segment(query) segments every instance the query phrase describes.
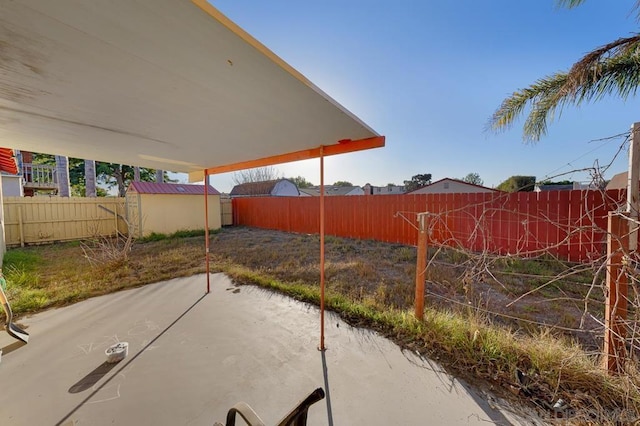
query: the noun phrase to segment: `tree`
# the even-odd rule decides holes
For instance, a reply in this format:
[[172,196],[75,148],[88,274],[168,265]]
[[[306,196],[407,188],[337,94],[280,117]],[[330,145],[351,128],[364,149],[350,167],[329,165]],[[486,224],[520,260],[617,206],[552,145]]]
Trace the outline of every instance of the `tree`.
[[300,176],[296,176],[298,177],[288,178],[288,179],[294,183],[298,188],[309,188],[314,186],[311,182],[307,181],[304,177]]
[[[117,187],[118,191],[118,196],[123,197],[126,195],[126,190],[135,177],[135,171],[133,166],[111,163],[107,163],[97,162],[96,167],[97,181],[111,189]],[[140,168],[140,180],[144,182],[156,182],[156,169]],[[166,171],[163,171],[163,182],[177,182],[169,177]]]
[[96,172],[96,162],[93,160],[84,160],[84,169],[85,191],[85,197],[97,197]]
[[[509,128],[523,112],[526,106],[531,106],[523,128],[523,137],[525,141],[535,142],[547,133],[547,122],[553,119],[555,111],[561,112],[564,106],[570,104],[580,106],[583,102],[598,101],[606,95],[616,95],[623,99],[635,94],[640,82],[640,33],[627,37],[621,38],[596,49],[587,54],[572,66],[570,70],[549,75],[538,80],[525,89],[520,89],[504,100],[490,120],[490,127],[496,131]],[[581,5],[585,0],[555,0],[559,5],[571,8]],[[639,8],[640,2],[636,2],[635,8]]]
[[478,185],[482,186],[484,183],[479,174],[474,172],[475,173],[470,173],[465,176],[462,180],[463,181],[471,184]]
[[430,184],[431,182],[432,175],[427,173],[428,174],[419,174],[412,176],[411,180],[405,180],[404,183],[406,191],[407,192],[413,191],[421,188]]
[[281,179],[283,175],[279,171],[270,165],[269,167],[265,167],[243,170],[234,173],[232,178],[233,182],[237,185],[245,183],[269,181],[274,180]]
[[530,192],[534,190],[536,180],[535,176],[517,176],[512,176],[497,186],[497,189],[502,191],[509,192]]
[[56,172],[58,184],[58,192],[59,196],[64,197],[71,197],[71,189],[69,174],[69,161],[68,157],[64,156],[60,156],[56,155],[55,160]]
[[350,187],[354,186],[351,182],[345,181],[338,181],[334,182],[333,186],[344,187]]
[[[112,163],[95,162],[95,167],[96,181],[110,189],[117,187],[118,191],[118,196],[124,196],[129,183],[134,179],[134,167]],[[72,158],[68,158],[69,179],[71,186],[71,192],[73,196],[84,196],[86,190],[85,169],[85,160]],[[36,164],[44,164],[55,165],[56,162],[53,155],[33,153],[33,162]],[[154,182],[156,177],[154,169],[140,168],[141,181]],[[96,196],[107,196],[108,192],[100,188],[96,188]],[[168,174],[164,172],[164,182],[176,182],[176,180],[169,178]]]

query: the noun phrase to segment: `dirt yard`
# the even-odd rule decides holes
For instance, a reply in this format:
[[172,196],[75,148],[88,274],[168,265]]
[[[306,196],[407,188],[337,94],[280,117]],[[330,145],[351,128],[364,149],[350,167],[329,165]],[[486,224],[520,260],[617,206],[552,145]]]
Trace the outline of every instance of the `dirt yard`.
[[[602,331],[599,322],[603,316],[603,292],[599,281],[592,285],[597,265],[569,265],[550,259],[524,260],[475,255],[449,249],[439,250],[433,247],[429,249],[431,262],[427,269],[426,303],[455,310],[474,309],[497,323],[506,324],[524,330],[532,330],[544,325],[552,326],[559,333],[577,338],[587,348],[600,348]],[[364,240],[348,239],[326,236],[326,283],[328,289],[335,289],[359,299],[373,298],[378,305],[410,310],[414,302],[416,253],[415,247]],[[211,252],[214,261],[240,264],[265,273],[283,281],[305,283],[311,285],[319,283],[319,236],[296,234],[251,228],[231,227],[212,237]]]

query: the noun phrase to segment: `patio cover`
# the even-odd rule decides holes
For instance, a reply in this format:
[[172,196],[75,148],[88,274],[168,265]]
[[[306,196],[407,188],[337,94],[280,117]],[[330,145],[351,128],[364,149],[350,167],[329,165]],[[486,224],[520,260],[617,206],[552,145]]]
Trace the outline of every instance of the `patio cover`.
[[0,145],[19,149],[189,173],[191,180],[201,179],[205,169],[217,173],[320,156],[319,146],[325,146],[324,155],[384,146],[383,138],[204,0],[0,0]]

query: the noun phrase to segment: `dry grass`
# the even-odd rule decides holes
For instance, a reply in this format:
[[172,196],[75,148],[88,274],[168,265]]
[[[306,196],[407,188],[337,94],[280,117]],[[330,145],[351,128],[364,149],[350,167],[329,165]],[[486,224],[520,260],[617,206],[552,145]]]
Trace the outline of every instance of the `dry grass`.
[[[505,311],[528,318],[543,319],[550,318],[563,324],[574,324],[576,319],[563,300],[546,301],[542,295],[535,295],[509,309],[504,306],[520,291],[536,285],[538,278],[562,270],[566,266],[545,260],[530,263],[513,259],[495,269],[508,278],[513,270],[532,275],[533,284],[515,276],[498,284],[482,276],[470,265],[468,256],[450,251],[431,253],[438,262],[431,265],[428,274],[429,302],[424,323],[416,321],[410,312],[414,296],[415,248],[400,245],[327,237],[326,253],[327,305],[351,323],[375,328],[404,346],[438,359],[453,371],[492,389],[524,400],[547,414],[551,413],[551,405],[561,397],[574,412],[573,423],[612,424],[624,413],[637,413],[640,407],[639,378],[634,365],[623,376],[609,377],[600,370],[598,355],[584,351],[595,346],[587,339],[578,344],[575,336],[563,335],[489,314],[485,311]],[[157,236],[147,242],[135,244],[125,260],[91,262],[83,256],[82,244],[63,244],[10,250],[5,257],[5,268],[12,305],[18,315],[75,302],[93,296],[158,281],[205,272],[203,237],[168,238]],[[311,303],[319,303],[319,237],[245,228],[229,228],[212,236],[211,246],[212,270],[228,273],[236,282],[260,285]],[[560,294],[574,293],[575,298],[581,297],[582,287],[560,281],[556,285]],[[578,275],[572,282],[589,281],[587,275]],[[518,370],[527,382],[518,381]]]

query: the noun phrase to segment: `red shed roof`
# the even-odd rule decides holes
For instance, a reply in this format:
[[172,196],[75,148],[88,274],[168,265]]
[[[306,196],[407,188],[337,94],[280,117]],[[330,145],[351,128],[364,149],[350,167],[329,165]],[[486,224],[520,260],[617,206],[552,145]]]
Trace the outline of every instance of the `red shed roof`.
[[[173,194],[196,195],[204,195],[204,185],[181,184],[167,183],[143,182],[131,182],[129,189],[142,194]],[[209,184],[208,195],[221,195],[218,191]]]
[[16,160],[14,156],[14,152],[13,149],[5,148],[0,148],[0,170],[14,175],[18,174],[18,170]]

